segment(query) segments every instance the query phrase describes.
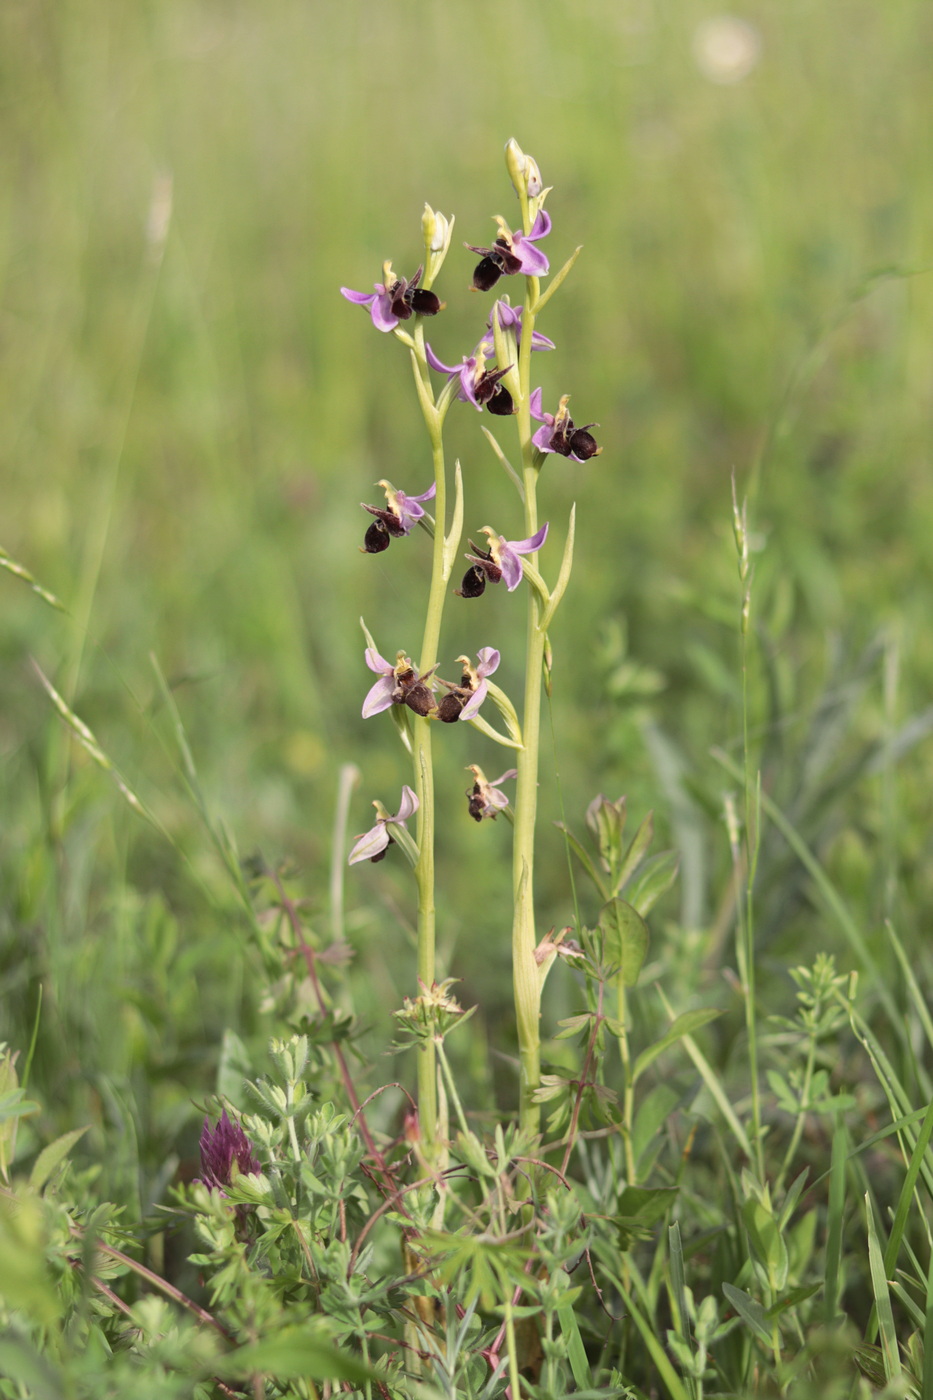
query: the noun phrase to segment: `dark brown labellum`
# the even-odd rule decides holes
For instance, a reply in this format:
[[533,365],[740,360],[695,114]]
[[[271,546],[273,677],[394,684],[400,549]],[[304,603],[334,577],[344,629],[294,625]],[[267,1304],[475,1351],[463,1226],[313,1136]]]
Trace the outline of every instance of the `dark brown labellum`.
[[570,436],[570,448],[573,454],[582,461],[586,461],[598,454],[601,450],[592,435],[584,428],[574,429]]
[[411,288],[406,295],[406,300],[416,313],[427,316],[434,316],[442,309],[442,305],[436,294],[428,290]]
[[482,821],[484,807],[485,803],[481,792],[479,782],[474,784],[472,792],[468,793],[468,801],[469,815],[478,822]]
[[503,273],[501,259],[493,255],[487,255],[482,258],[480,262],[474,270],[472,282],[474,289],[484,292],[490,290],[498,281]]
[[477,565],[472,565],[464,575],[460,589],[455,590],[457,595],[466,598],[475,598],[480,596],[484,593],[486,585],[486,575],[483,569]]
[[437,709],[437,717],[441,722],[448,723],[457,722],[467,700],[454,692],[449,692],[439,703]]
[[425,717],[433,711],[435,707],[434,695],[428,687],[419,681],[409,687],[404,696],[404,703],[420,716]]
[[508,416],[514,414],[514,404],[510,392],[501,384],[496,386],[495,392],[486,402],[485,406],[490,413],[499,416]]
[[390,536],[386,526],[381,519],[375,519],[365,533],[363,551],[374,554],[382,552],[389,547]]

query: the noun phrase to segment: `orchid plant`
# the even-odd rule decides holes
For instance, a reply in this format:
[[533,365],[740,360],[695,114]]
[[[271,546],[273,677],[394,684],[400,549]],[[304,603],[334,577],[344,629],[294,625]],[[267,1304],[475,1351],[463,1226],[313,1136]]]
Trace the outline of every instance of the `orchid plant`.
[[[361,712],[366,719],[390,710],[412,759],[413,777],[395,818],[377,803],[378,823],[353,846],[350,863],[382,858],[406,819],[417,814],[417,830],[406,846],[418,889],[418,981],[427,993],[436,982],[434,833],[437,818],[432,755],[436,723],[465,722],[514,754],[515,766],[490,782],[477,762],[470,765],[469,815],[478,821],[505,814],[513,824],[513,982],[521,1066],[520,1121],[524,1130],[538,1131],[541,1087],[539,1023],[542,986],[555,956],[540,954],[535,924],[534,879],[540,719],[548,630],[571,576],[575,513],[570,516],[561,560],[551,559],[552,584],[538,568],[539,553],[548,545],[550,525],[540,521],[537,495],[540,472],[549,454],[558,453],[586,463],[601,451],[587,426],[575,428],[563,396],[556,414],[542,411],[542,389],[532,386],[532,353],[556,348],[537,328],[537,317],[576,261],[578,248],[542,293],[542,280],[551,269],[545,246],[554,226],[544,204],[551,190],[543,184],[537,163],[511,139],[506,148],[506,164],[518,203],[519,226],[513,228],[499,215],[493,244],[465,244],[480,259],[472,274],[473,290],[486,293],[506,279],[521,279],[521,306],[504,297],[494,301],[474,347],[455,364],[445,363],[425,339],[424,321],[445,309],[433,287],[450,252],[454,222],[426,205],[422,223],[425,258],[411,279],[396,277],[388,260],[372,293],[340,288],[346,300],[365,307],[376,330],[395,337],[407,350],[432,452],[434,481],[426,491],[411,496],[383,479],[386,508],[363,504],[372,517],[362,551],[376,554],[419,524],[433,534],[432,571],[420,652],[399,651],[394,662],[383,657],[367,631],[365,662],[378,678],[365,697]],[[466,511],[459,462],[451,473],[445,457],[444,426],[449,407],[456,400],[515,424],[519,470],[512,469],[505,449],[493,439],[494,451],[516,487],[519,511],[502,529],[482,526],[485,548],[469,540],[468,567],[458,587],[451,587]],[[488,585],[502,583],[513,594],[527,580],[524,696],[517,705],[489,679],[499,666],[499,652],[489,644],[478,648],[476,664],[461,656],[459,682],[438,676],[444,611],[449,599],[479,600]],[[438,1072],[433,1038],[419,1040],[418,1104],[423,1151],[439,1162],[444,1125],[438,1123]],[[479,711],[488,697],[506,726],[496,729]],[[512,804],[501,784],[516,778]],[[423,508],[432,500],[434,519]]]

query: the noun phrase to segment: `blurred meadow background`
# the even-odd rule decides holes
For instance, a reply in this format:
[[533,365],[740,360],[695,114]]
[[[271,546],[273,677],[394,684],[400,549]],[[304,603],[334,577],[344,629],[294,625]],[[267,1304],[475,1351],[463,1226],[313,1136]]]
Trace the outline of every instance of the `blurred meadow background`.
[[[547,404],[571,389],[576,421],[598,420],[603,454],[586,466],[550,457],[539,497],[557,528],[577,501],[577,564],[554,631],[554,688],[541,797],[540,929],[574,921],[560,816],[579,832],[591,797],[626,793],[635,820],[654,809],[659,844],[681,852],[681,879],[655,915],[646,986],[659,981],[677,1009],[710,1003],[727,1011],[710,1034],[710,1057],[741,1085],[744,1022],[734,979],[732,870],[722,797],[739,786],[713,750],[742,763],[742,677],[730,476],[748,499],[755,565],[749,657],[750,742],[764,788],[835,885],[861,935],[857,949],[776,825],[765,819],[757,886],[762,1013],[788,1012],[795,990],[786,970],[824,949],[863,974],[864,1012],[886,1038],[902,975],[884,925],[892,920],[922,988],[933,989],[931,838],[933,260],[933,12],[923,1],[746,3],[728,23],[702,0],[525,0],[465,7],[417,0],[249,3],[6,0],[0,10],[1,546],[64,604],[57,612],[9,572],[0,571],[0,1036],[25,1053],[36,1034],[31,1086],[45,1109],[21,1130],[36,1141],[89,1122],[78,1160],[98,1163],[101,1192],[145,1215],[194,1147],[229,1029],[259,1056],[275,1025],[262,1006],[263,973],[234,882],[187,786],[176,726],[151,658],[177,706],[214,833],[224,826],[240,855],[283,866],[327,937],[329,854],[340,765],[359,766],[349,831],[369,827],[374,796],[394,810],[409,767],[387,722],[359,718],[366,689],[361,613],[387,655],[418,645],[428,564],[424,536],[372,558],[357,551],[383,475],[413,493],[429,485],[430,460],[403,350],[337,294],[376,282],[385,258],[409,276],[420,261],[422,203],[457,216],[455,243],[437,290],[451,303],[429,338],[448,363],[475,345],[489,300],[465,294],[475,259],[459,244],[489,242],[494,214],[514,215],[501,149],[514,135],[552,184],[552,269],[582,243],[585,252],[541,323],[559,349],[535,361]],[[509,828],[467,818],[464,764],[506,765],[464,725],[443,735],[440,935],[445,965],[481,1012],[463,1045],[482,1105],[514,1106],[509,979]],[[401,860],[347,873],[352,1004],[370,1031],[370,1086],[412,1069],[383,1059],[393,1007],[414,987],[411,884]],[[476,605],[450,600],[443,655],[497,645],[503,685],[518,684],[524,609],[495,589]],[[509,486],[466,409],[452,410],[448,438],[467,479],[467,532],[517,517]],[[38,680],[35,659],[158,823],[143,821],[65,728]],[[574,1007],[572,980],[553,978],[545,1013],[551,1021]],[[880,1098],[866,1076],[864,1113]]]

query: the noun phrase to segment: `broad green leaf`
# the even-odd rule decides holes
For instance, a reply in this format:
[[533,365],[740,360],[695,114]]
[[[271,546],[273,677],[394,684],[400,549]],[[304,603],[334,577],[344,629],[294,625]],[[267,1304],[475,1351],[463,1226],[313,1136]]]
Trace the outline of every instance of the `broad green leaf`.
[[675,852],[668,851],[659,853],[646,861],[641,871],[628,890],[628,899],[637,912],[643,916],[648,914],[660,898],[673,884],[677,877],[679,866],[679,858]]
[[633,1082],[637,1081],[646,1068],[663,1052],[685,1036],[690,1034],[721,1015],[721,1011],[714,1009],[699,1009],[679,1015],[661,1039],[645,1049],[637,1058],[633,1070]]
[[606,941],[606,953],[609,961],[619,966],[624,985],[632,986],[636,984],[647,952],[649,940],[648,928],[640,914],[627,902],[617,897],[607,902],[600,911],[599,924]]
[[567,1354],[576,1386],[580,1391],[592,1387],[592,1378],[575,1310],[572,1304],[569,1300],[557,1310],[557,1314],[562,1333],[567,1349]]
[[564,822],[557,821],[554,825],[563,832],[566,840],[603,899],[608,898],[609,893],[608,886],[603,875],[596,868],[590,855]]
[[41,1151],[37,1157],[30,1174],[29,1184],[35,1191],[40,1192],[61,1162],[65,1160],[72,1148],[88,1130],[87,1126],[65,1133]]
[[723,1283],[722,1286],[725,1297],[749,1328],[770,1348],[772,1342],[772,1333],[767,1314],[763,1306],[744,1291],[728,1283]]
[[747,1200],[742,1207],[742,1217],[753,1249],[766,1270],[770,1284],[778,1293],[785,1287],[788,1271],[788,1258],[786,1245],[773,1215],[758,1200]]
[[678,1194],[678,1187],[662,1187],[656,1188],[628,1186],[622,1192],[619,1198],[618,1209],[614,1219],[618,1229],[621,1249],[628,1249],[635,1240],[647,1238],[653,1228],[664,1216]]

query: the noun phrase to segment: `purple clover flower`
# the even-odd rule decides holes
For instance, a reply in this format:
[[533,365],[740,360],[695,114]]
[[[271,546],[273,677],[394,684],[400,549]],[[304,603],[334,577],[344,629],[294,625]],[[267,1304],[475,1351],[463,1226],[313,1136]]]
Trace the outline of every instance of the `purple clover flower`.
[[531,416],[545,425],[533,435],[532,442],[542,453],[557,453],[582,463],[601,453],[602,449],[587,429],[597,424],[590,423],[576,428],[567,408],[570,396],[566,395],[560,399],[557,413],[553,415],[542,411],[542,392],[539,387],[531,393],[529,404]]
[[391,825],[404,826],[406,821],[418,810],[419,801],[415,793],[408,785],[402,787],[402,794],[399,809],[395,815],[379,814],[381,804],[377,803],[373,804],[377,811],[377,819],[375,825],[357,840],[348,857],[348,864],[353,864],[368,860],[375,863],[383,859],[390,844],[395,843],[387,828]]
[[258,1174],[261,1169],[250,1142],[241,1126],[232,1122],[224,1108],[216,1127],[212,1128],[209,1119],[205,1119],[199,1143],[202,1175],[200,1179],[210,1190],[218,1190],[223,1194],[224,1188],[234,1184],[234,1166],[237,1173]]
[[386,549],[392,537],[402,537],[408,535],[414,526],[426,514],[419,502],[433,498],[436,492],[436,483],[432,485],[427,491],[417,496],[410,496],[393,488],[385,479],[375,483],[384,489],[387,501],[386,509],[374,507],[365,503],[360,503],[362,508],[377,518],[366,531],[362,552],[379,553]]
[[510,804],[506,794],[501,791],[501,783],[517,777],[517,770],[513,768],[505,772],[494,780],[487,780],[481,768],[476,765],[468,765],[468,769],[474,774],[474,784],[467,792],[470,816],[479,822],[486,818],[493,819]]
[[394,331],[400,320],[408,320],[414,313],[431,316],[436,315],[443,307],[435,293],[417,287],[424,270],[421,266],[410,280],[394,276],[391,261],[383,265],[383,283],[374,283],[374,292],[369,294],[344,287],[340,288],[341,294],[352,303],[367,306],[375,327],[382,332]]
[[367,718],[390,708],[394,704],[404,704],[423,717],[433,712],[436,706],[433,694],[426,683],[435,668],[420,677],[407,656],[401,650],[394,665],[381,656],[372,648],[366,648],[364,655],[367,667],[381,677],[367,694],[362,707],[362,717]]
[[460,590],[456,590],[461,597],[477,597],[483,593],[487,582],[494,583],[505,580],[508,591],[514,591],[522,580],[523,572],[520,556],[535,553],[545,542],[549,526],[547,521],[536,533],[527,539],[515,542],[508,541],[488,527],[484,527],[483,532],[487,535],[489,547],[488,551],[481,550],[472,540],[468,541],[476,553],[464,555],[471,563],[471,568],[464,577]]
[[474,272],[473,285],[476,290],[485,291],[491,289],[502,275],[522,274],[536,277],[546,274],[550,268],[547,256],[535,245],[550,233],[552,225],[550,217],[544,210],[540,210],[529,233],[525,234],[520,230],[513,233],[501,217],[495,218],[500,231],[492,247],[483,247],[466,244],[467,249],[480,255],[481,260]]
[[488,690],[487,677],[495,672],[500,662],[500,653],[493,648],[483,647],[477,653],[477,667],[472,666],[468,657],[462,656],[456,658],[463,668],[459,686],[441,680],[449,692],[438,705],[437,716],[442,722],[451,723],[460,720],[468,721],[476,717],[486,697]]

